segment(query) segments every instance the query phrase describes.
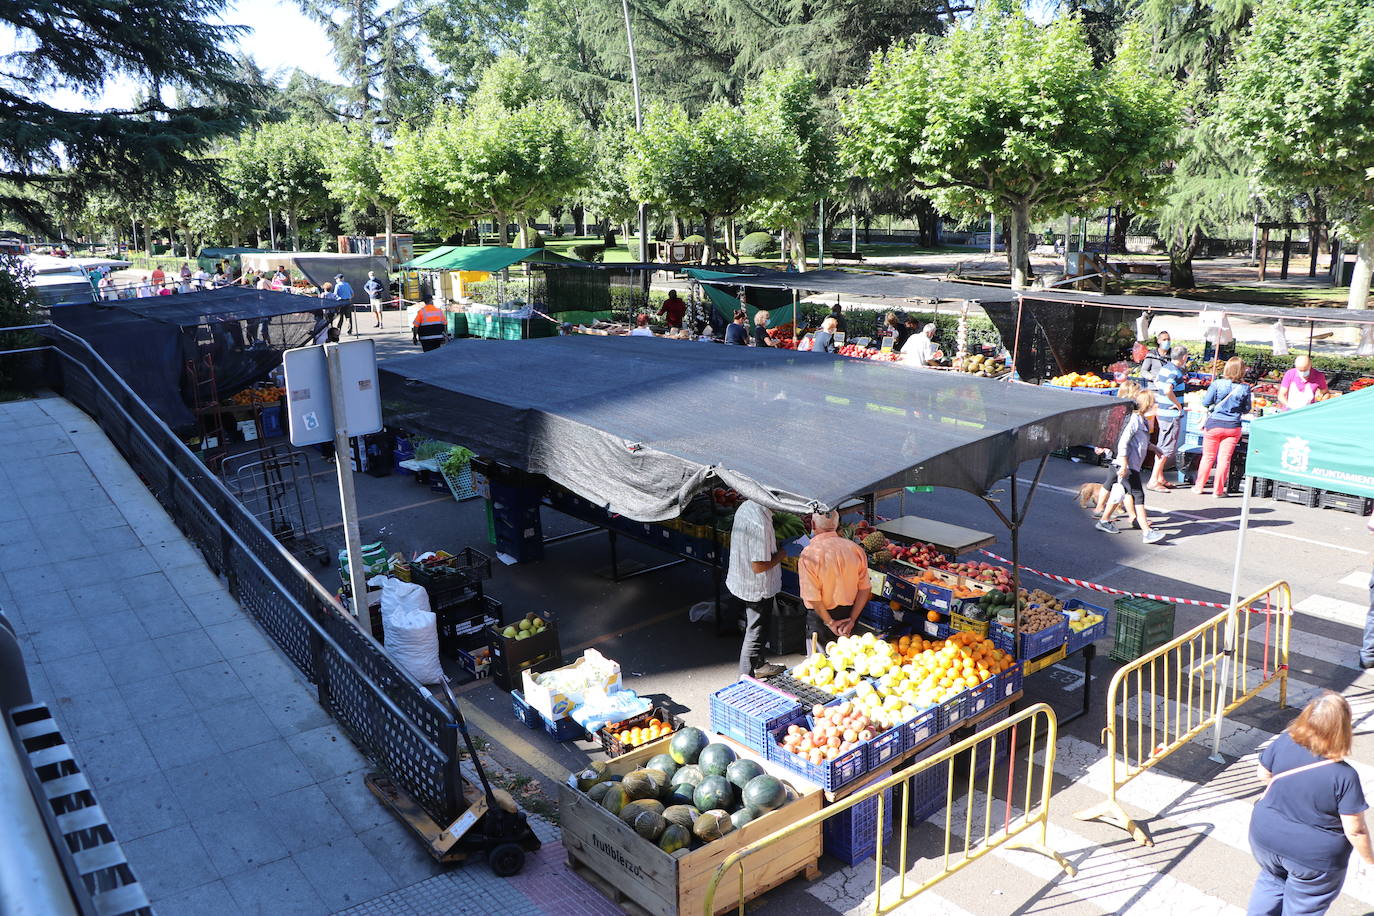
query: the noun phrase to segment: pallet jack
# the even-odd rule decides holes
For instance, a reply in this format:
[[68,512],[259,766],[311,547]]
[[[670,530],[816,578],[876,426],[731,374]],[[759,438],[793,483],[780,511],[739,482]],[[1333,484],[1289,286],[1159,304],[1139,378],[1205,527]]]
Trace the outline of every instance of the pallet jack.
[[451,824],[444,826],[435,821],[385,775],[372,773],[365,780],[370,790],[404,823],[416,834],[434,859],[443,864],[455,864],[483,854],[493,873],[500,877],[511,877],[523,869],[527,852],[537,851],[542,845],[529,826],[527,817],[509,793],[490,784],[455,695],[446,679],[442,683],[455,717],[454,725],[462,734],[470,761],[476,772],[481,791],[455,766],[454,770],[466,807]]

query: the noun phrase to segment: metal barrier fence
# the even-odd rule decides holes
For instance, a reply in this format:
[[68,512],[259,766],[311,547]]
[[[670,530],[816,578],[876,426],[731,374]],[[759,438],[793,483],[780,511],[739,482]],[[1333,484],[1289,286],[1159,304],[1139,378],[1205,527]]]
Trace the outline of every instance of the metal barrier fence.
[[[1214,755],[1218,753],[1223,718],[1277,681],[1280,706],[1286,705],[1292,592],[1285,581],[1276,581],[1209,620],[1117,670],[1107,693],[1107,720],[1104,732],[1110,774],[1109,799],[1074,815],[1080,820],[1101,820],[1127,830],[1140,845],[1154,845],[1146,830],[1128,815],[1117,799],[1117,792],[1139,774],[1155,766],[1208,729],[1213,729]],[[1263,625],[1258,645],[1252,640],[1252,625]]]
[[343,608],[146,406],[85,340],[51,324],[21,328],[0,328],[0,332],[37,332],[47,343],[14,351],[0,348],[0,356],[22,352],[45,355],[48,383],[95,419],[186,536],[200,549],[211,568],[226,579],[230,591],[317,690],[320,704],[344,727],[360,750],[436,821],[447,824],[457,817],[462,800],[458,769],[457,726],[451,713],[385,653]]
[[[1070,876],[1077,874],[1073,865],[1049,847],[1047,833],[1057,739],[1057,720],[1052,707],[1041,702],[984,730],[811,815],[750,844],[728,856],[716,870],[707,889],[704,916],[714,916],[716,890],[731,869],[738,870],[740,915],[745,912],[745,870],[750,860],[799,831],[817,829],[824,820],[847,814],[854,807],[876,799],[873,916],[892,910],[999,847],[1006,846],[1038,852],[1054,860]],[[912,808],[923,802],[915,793],[932,775],[937,778],[944,769],[944,834],[938,872],[908,886]],[[883,901],[884,834],[887,815],[885,795],[890,788],[900,799],[900,833],[896,894]],[[1030,830],[1030,838],[1012,841]]]

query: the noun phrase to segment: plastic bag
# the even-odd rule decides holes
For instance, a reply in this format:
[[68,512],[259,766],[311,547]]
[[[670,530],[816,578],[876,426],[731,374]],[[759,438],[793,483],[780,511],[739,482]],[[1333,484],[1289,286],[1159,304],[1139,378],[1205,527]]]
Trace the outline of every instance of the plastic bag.
[[640,697],[634,690],[622,689],[609,694],[597,691],[591,692],[585,697],[584,702],[570,712],[570,716],[590,732],[595,732],[610,722],[618,722],[648,711],[652,704],[647,698]]
[[445,678],[439,655],[436,615],[430,611],[428,595],[422,586],[388,577],[382,583],[382,614],[386,637],[386,649],[394,660],[422,684],[438,683]]
[[713,619],[715,610],[715,606],[713,602],[698,602],[691,607],[689,611],[689,620],[693,623],[698,623]]

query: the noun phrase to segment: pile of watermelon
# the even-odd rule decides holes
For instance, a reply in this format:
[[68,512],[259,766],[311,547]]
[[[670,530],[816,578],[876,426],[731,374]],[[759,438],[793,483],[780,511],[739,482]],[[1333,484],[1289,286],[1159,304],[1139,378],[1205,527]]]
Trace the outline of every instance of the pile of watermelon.
[[719,838],[769,812],[780,808],[799,797],[792,785],[765,773],[757,762],[739,757],[728,745],[710,742],[703,730],[688,727],[680,730],[669,743],[668,752],[651,757],[642,768],[620,775],[608,773],[605,764],[598,763],[576,775],[577,788],[634,829],[642,837],[668,853],[695,848]]

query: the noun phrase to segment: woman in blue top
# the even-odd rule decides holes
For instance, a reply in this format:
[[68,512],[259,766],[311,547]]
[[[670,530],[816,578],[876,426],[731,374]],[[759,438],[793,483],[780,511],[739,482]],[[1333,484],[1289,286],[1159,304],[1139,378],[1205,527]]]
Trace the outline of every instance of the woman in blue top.
[[728,344],[747,346],[748,342],[748,337],[745,325],[747,318],[747,312],[741,308],[734,312],[732,323],[726,327],[724,342]]
[[1374,856],[1363,813],[1367,808],[1357,771],[1343,759],[1350,754],[1352,735],[1350,706],[1342,696],[1328,691],[1310,702],[1290,727],[1261,752],[1257,773],[1266,790],[1253,811],[1248,840],[1261,869],[1247,909],[1247,916],[1321,916],[1341,893],[1352,847],[1366,863],[1374,864]]
[[1245,365],[1241,358],[1233,357],[1225,364],[1221,377],[1212,382],[1203,398],[1203,406],[1209,411],[1203,426],[1203,451],[1193,492],[1200,495],[1204,492],[1209,474],[1216,463],[1216,481],[1214,487],[1214,496],[1220,498],[1226,494],[1232,456],[1242,436],[1242,416],[1251,410],[1252,399],[1250,386],[1243,383]]

